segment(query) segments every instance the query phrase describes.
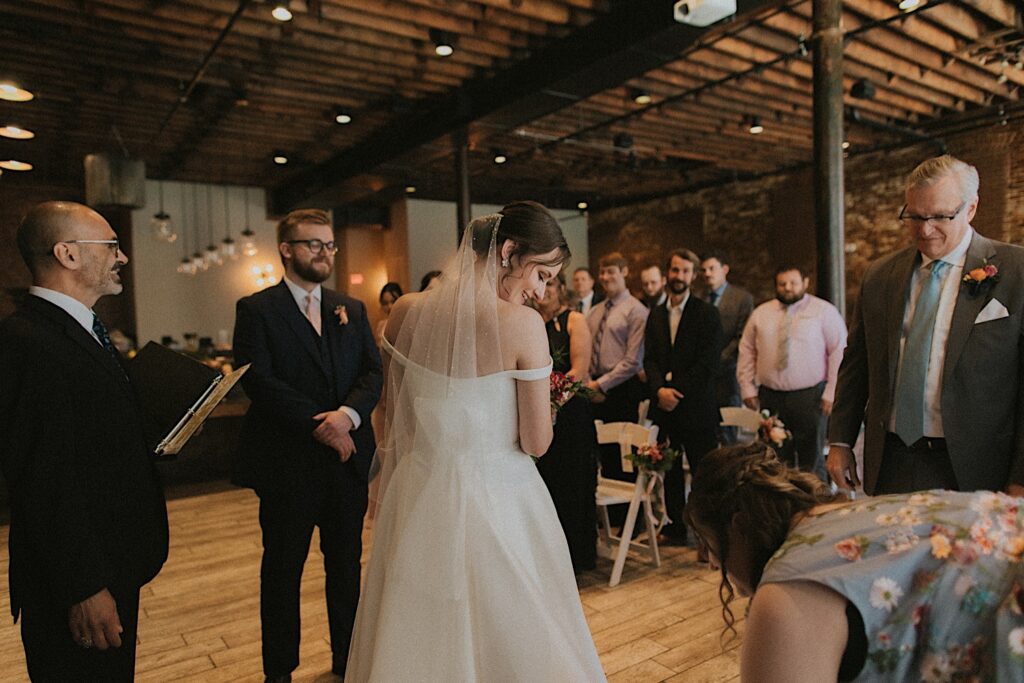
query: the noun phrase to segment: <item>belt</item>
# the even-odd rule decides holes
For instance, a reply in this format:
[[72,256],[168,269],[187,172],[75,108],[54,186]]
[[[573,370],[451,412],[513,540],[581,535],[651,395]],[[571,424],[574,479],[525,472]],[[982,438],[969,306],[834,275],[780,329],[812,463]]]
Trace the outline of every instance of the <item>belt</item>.
[[909,445],[904,444],[901,438],[894,433],[889,432],[888,437],[897,441],[905,446],[908,450],[915,451],[947,451],[946,441],[944,438],[928,437],[923,437],[913,444]]

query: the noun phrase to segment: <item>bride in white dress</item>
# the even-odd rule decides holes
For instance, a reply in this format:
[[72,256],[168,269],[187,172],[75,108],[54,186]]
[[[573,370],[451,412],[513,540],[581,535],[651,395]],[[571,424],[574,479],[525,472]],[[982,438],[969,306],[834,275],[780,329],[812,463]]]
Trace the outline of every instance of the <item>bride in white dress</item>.
[[601,681],[605,679],[583,614],[565,539],[548,493],[530,456],[544,454],[552,438],[548,379],[551,367],[545,328],[538,312],[520,304],[542,296],[546,282],[557,274],[570,252],[555,218],[539,203],[519,202],[469,224],[460,249],[434,290],[401,297],[392,311],[382,343],[387,380],[384,444],[378,455],[381,482],[371,557],[357,614],[347,668],[346,682],[461,681]]

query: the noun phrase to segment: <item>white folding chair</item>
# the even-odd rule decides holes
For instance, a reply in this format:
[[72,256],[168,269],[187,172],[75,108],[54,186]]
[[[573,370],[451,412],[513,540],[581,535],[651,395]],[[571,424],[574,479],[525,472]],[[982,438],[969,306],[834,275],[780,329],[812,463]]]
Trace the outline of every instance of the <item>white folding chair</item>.
[[645,399],[639,403],[637,424],[647,427],[652,427],[653,421],[648,418],[650,403],[650,399]]
[[[662,525],[655,516],[652,506],[652,498],[657,496],[664,501],[664,485],[662,477],[649,475],[640,470],[635,483],[599,477],[596,498],[600,521],[602,525],[599,541],[599,554],[614,560],[613,568],[609,582],[610,587],[618,586],[629,549],[633,547],[648,551],[655,567],[660,567],[660,555],[658,550],[657,537]],[[657,442],[658,427],[625,422],[605,423],[595,419],[598,443],[603,444],[619,443],[623,471],[633,472],[633,465],[625,456],[630,453],[633,447]],[[619,535],[613,534],[608,513],[608,506],[618,504],[629,504],[625,523]],[[641,505],[643,507],[646,523],[646,532],[636,539],[631,539]]]
[[749,408],[743,407],[720,407],[720,413],[721,419],[720,426],[728,426],[737,427],[741,437],[740,441],[752,441],[756,436],[763,418],[759,412]]

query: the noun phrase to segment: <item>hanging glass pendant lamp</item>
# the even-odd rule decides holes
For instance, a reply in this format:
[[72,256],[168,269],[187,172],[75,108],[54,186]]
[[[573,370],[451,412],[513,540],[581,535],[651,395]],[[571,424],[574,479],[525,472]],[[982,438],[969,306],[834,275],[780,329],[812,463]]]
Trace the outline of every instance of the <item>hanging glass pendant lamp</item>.
[[151,218],[151,229],[153,237],[159,241],[171,243],[177,240],[178,236],[175,230],[171,216],[164,209],[164,185],[162,180],[158,181],[159,195],[159,211]]
[[194,274],[208,269],[208,265],[199,249],[200,235],[200,211],[198,203],[198,196],[196,186],[193,184],[193,208],[195,221],[194,224],[194,233],[195,237],[193,243],[194,251],[191,258],[192,260]]
[[213,218],[212,187],[208,185],[206,189],[207,221],[207,228],[209,241],[203,256],[208,268],[212,266],[218,266],[222,265],[223,261],[220,256],[220,252],[214,240]]
[[239,256],[237,245],[230,235],[229,187],[225,186],[224,193],[225,236],[220,245],[220,255],[222,260],[237,260]]
[[255,256],[258,252],[255,239],[255,232],[251,229],[249,216],[250,212],[249,189],[247,186],[244,190],[245,208],[245,214],[246,218],[245,227],[241,234],[242,241],[240,247],[243,255],[247,257]]

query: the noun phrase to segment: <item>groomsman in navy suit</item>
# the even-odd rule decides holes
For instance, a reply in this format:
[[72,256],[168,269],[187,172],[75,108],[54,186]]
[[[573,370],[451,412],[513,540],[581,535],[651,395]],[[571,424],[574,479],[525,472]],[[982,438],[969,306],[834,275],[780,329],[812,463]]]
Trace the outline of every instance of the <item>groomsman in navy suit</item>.
[[259,516],[264,549],[261,571],[261,617],[264,672],[268,681],[287,681],[299,662],[300,615],[299,604],[301,576],[314,527],[318,527],[326,574],[326,591],[334,673],[343,676],[360,589],[361,532],[367,505],[367,476],[376,445],[369,417],[380,396],[382,385],[381,362],[363,303],[320,285],[331,276],[336,248],[331,221],[324,211],[308,209],[290,212],[278,225],[278,247],[285,270],[283,282],[238,301],[233,347],[238,364],[253,364],[241,382],[253,402],[244,421],[233,478],[235,484],[253,488],[260,498]]

